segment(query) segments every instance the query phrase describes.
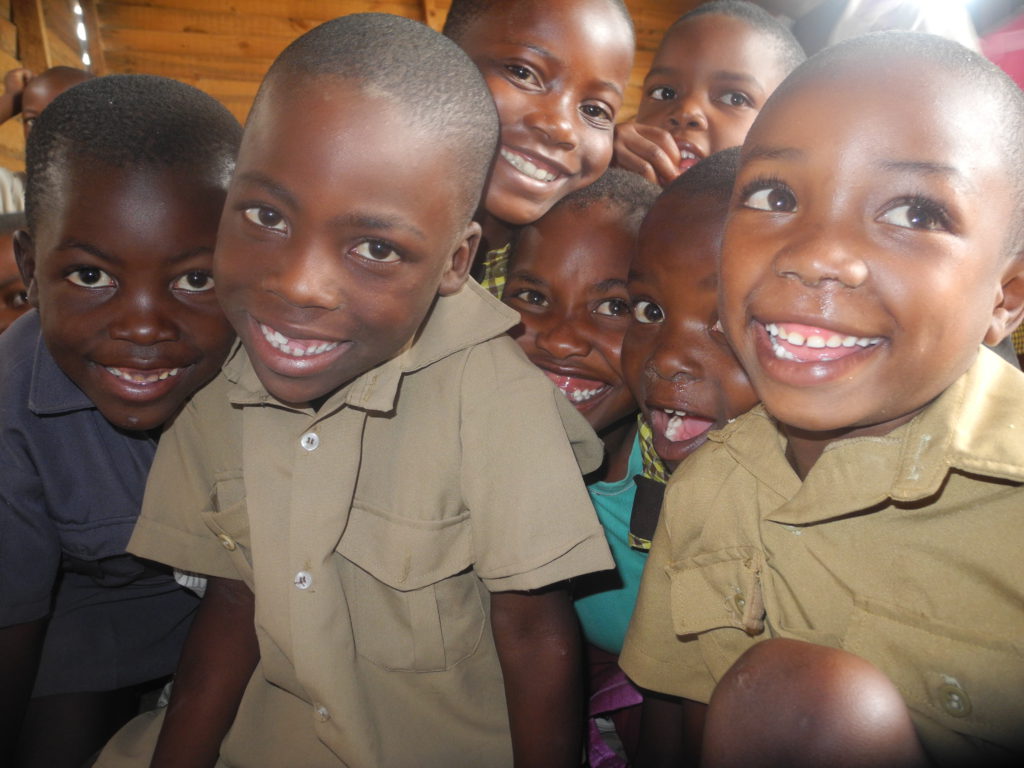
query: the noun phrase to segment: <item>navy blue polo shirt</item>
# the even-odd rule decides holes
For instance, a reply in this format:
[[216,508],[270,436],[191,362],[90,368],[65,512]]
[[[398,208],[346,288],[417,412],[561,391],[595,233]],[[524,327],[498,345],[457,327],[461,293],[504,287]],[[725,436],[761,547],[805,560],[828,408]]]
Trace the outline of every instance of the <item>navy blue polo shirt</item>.
[[108,690],[155,679],[173,672],[198,599],[176,584],[168,568],[130,556],[124,552],[140,510],[147,475],[157,444],[149,434],[121,430],[110,424],[57,365],[42,341],[38,315],[34,310],[18,319],[0,338],[0,627],[50,617],[33,695]]

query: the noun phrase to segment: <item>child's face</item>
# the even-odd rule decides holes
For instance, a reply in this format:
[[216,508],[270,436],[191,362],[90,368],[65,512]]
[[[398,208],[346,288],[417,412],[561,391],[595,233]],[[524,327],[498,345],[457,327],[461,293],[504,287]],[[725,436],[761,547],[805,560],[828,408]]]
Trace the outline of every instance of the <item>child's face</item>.
[[537,220],[563,196],[596,180],[607,168],[611,159],[614,124],[631,70],[634,44],[627,22],[604,0],[527,0],[517,3],[503,3],[474,20],[458,42],[480,68],[494,97],[501,122],[500,150],[486,190],[485,209],[490,215],[511,225],[524,225]]
[[505,303],[522,313],[522,323],[512,333],[531,361],[547,374],[598,432],[634,412],[636,407],[622,377],[620,358],[623,337],[630,323],[630,307],[625,286],[630,257],[636,247],[634,230],[623,222],[621,210],[598,202],[582,212],[564,206],[520,233],[504,294]]
[[238,333],[265,388],[281,401],[302,405],[322,397],[400,352],[414,337],[438,294],[452,294],[462,286],[478,239],[478,225],[464,225],[464,192],[452,169],[458,168],[451,150],[441,148],[433,131],[411,123],[402,108],[386,98],[370,96],[345,80],[324,78],[304,85],[282,80],[273,86],[247,124],[218,239],[215,270],[220,301]]
[[729,347],[717,318],[718,278],[715,260],[724,212],[722,204],[704,195],[675,200],[672,194],[659,199],[645,221],[641,232],[639,253],[631,268],[628,286],[636,320],[627,332],[622,355],[623,373],[654,435],[654,449],[671,470],[706,440],[706,433],[753,407],[757,399],[744,372]]
[[682,154],[681,171],[687,170],[700,160],[721,150],[741,145],[758,112],[785,75],[769,38],[742,20],[716,13],[694,17],[669,34],[663,42],[645,79],[636,122],[662,128],[673,136]]
[[39,307],[43,337],[56,362],[113,425],[130,430],[147,430],[160,426],[177,412],[185,400],[217,373],[234,337],[213,294],[212,261],[218,220],[225,190],[196,178],[194,170],[124,169],[78,160],[69,163],[57,204],[48,212],[33,239],[24,236],[18,240],[23,269],[29,279],[29,299]]
[[908,60],[889,65],[857,63],[858,71],[809,78],[769,108],[748,137],[723,246],[723,320],[727,333],[767,408],[785,425],[812,432],[863,429],[858,434],[883,434],[908,420],[970,366],[983,340],[994,344],[1002,335],[998,317],[1012,263],[1004,253],[1014,202],[997,131],[1003,116],[954,78],[942,76]]
[[29,309],[25,288],[15,259],[13,245],[13,233],[0,235],[0,332],[5,331],[15,319]]

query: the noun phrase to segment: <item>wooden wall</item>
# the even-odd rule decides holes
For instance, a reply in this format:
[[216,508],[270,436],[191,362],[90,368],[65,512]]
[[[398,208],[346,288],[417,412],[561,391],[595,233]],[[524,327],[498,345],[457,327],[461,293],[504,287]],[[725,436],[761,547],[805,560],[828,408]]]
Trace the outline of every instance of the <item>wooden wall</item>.
[[[192,84],[223,102],[240,120],[244,120],[263,74],[279,52],[294,38],[327,19],[354,12],[369,11],[392,13],[423,21],[440,30],[451,0],[79,0],[90,32],[91,69],[97,73],[147,73],[167,76]],[[37,71],[57,64],[80,65],[71,6],[75,0],[0,0],[0,67],[5,72],[23,62]],[[636,26],[638,49],[623,116],[632,115],[639,100],[640,86],[666,26],[701,0],[627,0]],[[13,120],[0,127],[0,164],[20,169],[22,148],[20,122]]]

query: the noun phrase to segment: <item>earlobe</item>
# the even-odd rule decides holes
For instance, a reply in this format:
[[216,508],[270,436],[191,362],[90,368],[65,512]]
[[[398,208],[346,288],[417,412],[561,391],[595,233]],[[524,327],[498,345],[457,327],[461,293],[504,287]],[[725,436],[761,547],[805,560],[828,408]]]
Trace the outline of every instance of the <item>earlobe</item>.
[[34,276],[36,265],[34,240],[26,230],[19,230],[14,233],[13,241],[15,257],[23,283],[26,287],[28,299],[32,306],[38,307],[38,293],[37,286]]
[[1024,318],[1024,254],[1019,254],[1013,261],[1004,277],[1001,287],[1001,295],[994,308],[992,317],[984,340],[987,345],[994,346],[1000,342],[1015,330]]
[[456,293],[466,281],[481,239],[481,226],[476,222],[470,222],[441,279],[438,291],[439,296],[447,296]]

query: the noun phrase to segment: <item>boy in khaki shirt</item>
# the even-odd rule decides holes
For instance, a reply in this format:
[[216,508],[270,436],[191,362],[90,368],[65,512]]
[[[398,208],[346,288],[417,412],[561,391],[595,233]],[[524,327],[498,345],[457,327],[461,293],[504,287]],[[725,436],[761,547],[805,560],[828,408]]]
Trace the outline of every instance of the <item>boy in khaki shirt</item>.
[[497,122],[492,100],[473,63],[452,43],[409,19],[366,13],[329,22],[299,38],[274,62],[251,113],[218,236],[215,270],[219,298],[242,343],[219,378],[200,394],[163,439],[131,550],[212,577],[186,648],[166,716],[140,718],[114,738],[98,765],[152,765],[321,766],[576,765],[580,752],[579,634],[563,580],[613,565],[566,436],[578,443],[585,471],[600,463],[600,444],[572,407],[504,333],[519,318],[465,278],[481,233],[472,218],[496,144]]
[[[703,765],[999,765],[1018,761],[1024,746],[1024,649],[1024,561],[1020,558],[1024,436],[1020,423],[1024,376],[980,346],[1000,342],[1020,321],[1024,299],[1024,146],[1024,95],[1002,72],[957,44],[927,35],[883,32],[843,44],[808,61],[778,88],[753,126],[744,147],[722,250],[721,321],[763,404],[718,432],[672,476],[621,664],[636,683],[694,702],[710,702],[703,731]],[[699,729],[699,704],[687,707]]]

